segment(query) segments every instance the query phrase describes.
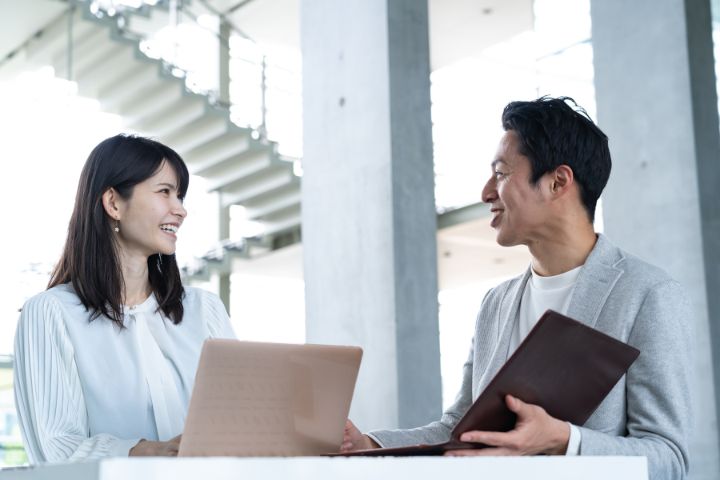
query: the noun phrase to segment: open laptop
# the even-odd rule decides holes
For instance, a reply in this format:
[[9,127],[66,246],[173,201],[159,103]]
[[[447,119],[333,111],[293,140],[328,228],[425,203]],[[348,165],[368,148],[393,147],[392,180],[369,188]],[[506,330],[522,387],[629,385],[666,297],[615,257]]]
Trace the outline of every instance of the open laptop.
[[178,456],[311,456],[338,452],[340,447],[363,351],[358,347],[318,345],[301,345],[249,342],[224,339],[208,339],[203,346]]

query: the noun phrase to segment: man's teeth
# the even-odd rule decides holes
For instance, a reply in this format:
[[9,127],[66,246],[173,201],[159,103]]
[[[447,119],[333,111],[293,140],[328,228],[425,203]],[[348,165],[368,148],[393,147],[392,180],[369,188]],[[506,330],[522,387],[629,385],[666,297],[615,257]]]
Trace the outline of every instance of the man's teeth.
[[177,233],[178,229],[178,227],[173,225],[161,225],[160,229],[173,233]]

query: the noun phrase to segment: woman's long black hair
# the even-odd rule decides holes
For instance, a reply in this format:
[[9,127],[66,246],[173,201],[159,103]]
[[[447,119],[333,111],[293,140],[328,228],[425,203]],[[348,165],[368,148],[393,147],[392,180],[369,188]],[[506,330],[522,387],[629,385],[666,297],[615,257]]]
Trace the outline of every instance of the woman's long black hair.
[[[156,141],[146,138],[121,134],[107,139],[96,146],[90,154],[81,173],[74,208],[68,228],[68,235],[62,255],[51,276],[48,289],[60,284],[71,283],[76,293],[87,310],[92,311],[91,321],[105,315],[122,329],[123,325],[123,298],[124,284],[114,226],[103,205],[102,196],[110,188],[116,189],[121,198],[128,200],[132,195],[135,185],[153,176],[166,161],[175,171],[178,182],[178,194],[182,199],[188,190],[189,173],[183,160],[174,150]],[[149,283],[163,313],[177,325],[182,319],[184,290],[175,256],[154,254],[148,258]]]

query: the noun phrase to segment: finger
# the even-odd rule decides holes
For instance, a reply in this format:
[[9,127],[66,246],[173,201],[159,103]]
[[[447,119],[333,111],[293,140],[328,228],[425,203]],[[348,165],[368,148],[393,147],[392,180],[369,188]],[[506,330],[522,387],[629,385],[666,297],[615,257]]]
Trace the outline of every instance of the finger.
[[514,435],[510,432],[496,432],[474,431],[466,432],[461,435],[460,440],[464,442],[481,443],[486,445],[498,447],[509,445],[512,441]]
[[505,398],[506,404],[510,410],[514,412],[519,414],[524,408],[527,404],[518,398],[508,394]]
[[169,443],[174,444],[179,444],[181,440],[182,435],[179,435],[169,440]]
[[517,415],[516,429],[518,424],[529,419],[535,414],[536,414],[539,407],[525,402],[516,397],[510,395],[506,395],[506,404],[511,411]]
[[539,412],[546,413],[544,409],[540,406],[525,402],[518,398],[510,395],[506,395],[506,404],[510,410],[517,414],[519,418],[526,418],[530,416]]

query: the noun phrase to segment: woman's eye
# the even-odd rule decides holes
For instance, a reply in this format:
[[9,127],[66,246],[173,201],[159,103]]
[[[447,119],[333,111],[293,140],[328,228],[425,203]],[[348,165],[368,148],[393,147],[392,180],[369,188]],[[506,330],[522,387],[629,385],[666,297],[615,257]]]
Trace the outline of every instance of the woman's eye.
[[494,174],[495,178],[498,179],[505,177],[507,175],[503,172],[499,171],[495,171]]

